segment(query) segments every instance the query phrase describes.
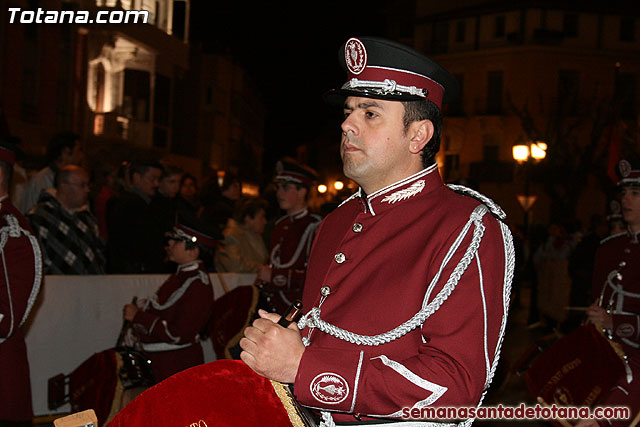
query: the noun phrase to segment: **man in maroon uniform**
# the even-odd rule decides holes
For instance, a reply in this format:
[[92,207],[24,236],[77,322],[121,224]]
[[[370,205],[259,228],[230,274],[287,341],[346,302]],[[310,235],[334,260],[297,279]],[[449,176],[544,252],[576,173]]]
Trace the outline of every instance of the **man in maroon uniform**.
[[[600,406],[628,406],[631,410],[631,419],[640,411],[640,263],[640,246],[638,238],[640,237],[640,168],[633,168],[628,161],[624,160],[619,163],[621,179],[618,183],[621,195],[622,214],[628,227],[627,231],[610,236],[602,241],[595,258],[592,294],[597,300],[586,312],[592,322],[604,328],[606,332],[612,339],[621,344],[627,358],[627,375],[619,380],[615,387],[611,389]],[[601,420],[600,425],[629,425],[629,420],[610,421]],[[585,420],[580,423],[581,426],[598,425],[594,420]]]
[[0,426],[30,426],[33,417],[28,359],[24,337],[21,327],[33,306],[42,282],[43,267],[41,251],[38,242],[26,220],[12,204],[8,197],[8,188],[17,149],[9,144],[2,142],[0,146],[0,364]]
[[315,172],[307,166],[301,165],[289,160],[284,160],[277,163],[275,180],[277,189],[277,198],[280,208],[287,213],[276,221],[270,236],[270,251],[269,266],[261,266],[257,275],[264,283],[262,291],[271,310],[281,312],[297,299],[301,298],[308,258],[317,228],[321,220],[319,216],[310,213],[307,202],[309,191],[316,177]]
[[167,251],[169,260],[178,264],[177,271],[169,277],[152,297],[142,303],[141,308],[131,303],[124,306],[124,319],[131,322],[134,330],[139,336],[142,348],[151,361],[156,381],[161,381],[174,374],[185,369],[204,363],[203,351],[199,339],[199,333],[203,330],[212,314],[213,306],[213,291],[208,274],[201,259],[202,252],[211,249],[215,246],[215,241],[207,231],[200,224],[190,223],[189,226],[182,224],[176,226],[170,236]]
[[[458,86],[453,77],[435,62],[410,48],[387,40],[369,37],[348,39],[339,54],[350,78],[346,84],[327,95],[344,103],[341,150],[345,175],[360,184],[360,189],[323,220],[313,246],[303,296],[306,313],[298,324],[301,334],[294,326],[280,327],[277,314],[261,312],[261,317],[245,330],[241,358],[258,373],[275,380],[294,383],[294,392],[300,404],[322,411],[322,424],[367,421],[370,426],[418,415],[424,407],[475,407],[480,405],[496,369],[505,328],[514,261],[512,238],[499,207],[480,194],[460,186],[444,186],[435,163],[442,123],[441,102],[455,98]],[[461,425],[469,425],[474,420],[466,418]]]

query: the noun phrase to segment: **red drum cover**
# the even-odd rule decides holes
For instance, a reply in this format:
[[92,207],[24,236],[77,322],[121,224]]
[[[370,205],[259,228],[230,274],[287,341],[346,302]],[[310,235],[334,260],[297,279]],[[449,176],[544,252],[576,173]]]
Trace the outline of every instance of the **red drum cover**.
[[149,427],[231,427],[254,426],[290,426],[291,422],[286,409],[275,391],[271,381],[254,373],[244,362],[235,360],[220,360],[188,369],[172,376],[144,392],[128,405],[109,423],[107,427]]
[[543,398],[546,403],[564,406],[594,406],[625,372],[624,363],[612,347],[611,343],[591,324],[579,327],[550,346],[527,371],[526,380],[529,392],[534,396]]

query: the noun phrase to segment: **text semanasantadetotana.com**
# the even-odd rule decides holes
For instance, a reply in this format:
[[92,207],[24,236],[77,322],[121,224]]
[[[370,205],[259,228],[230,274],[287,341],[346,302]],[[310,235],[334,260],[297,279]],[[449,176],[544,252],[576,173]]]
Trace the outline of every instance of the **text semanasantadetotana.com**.
[[598,407],[594,408],[584,407],[567,407],[554,405],[546,406],[538,404],[534,406],[527,406],[523,403],[515,407],[502,405],[487,407],[438,407],[402,408],[402,418],[411,419],[467,419],[471,418],[486,419],[540,419],[544,420],[559,419],[630,419],[630,410],[626,407]]
[[89,11],[85,10],[69,11],[71,10],[46,10],[39,8],[36,10],[26,10],[16,7],[8,7],[9,15],[9,23],[33,24],[34,23],[41,24],[90,24],[94,23],[101,24],[142,23],[147,23],[149,19],[149,11],[145,10],[102,10],[93,14]]

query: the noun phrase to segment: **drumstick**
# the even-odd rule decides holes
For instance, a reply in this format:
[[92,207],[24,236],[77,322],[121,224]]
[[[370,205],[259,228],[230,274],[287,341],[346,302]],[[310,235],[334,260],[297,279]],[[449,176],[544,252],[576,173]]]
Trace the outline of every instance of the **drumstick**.
[[281,317],[277,323],[281,326],[286,328],[292,323],[297,316],[301,313],[303,305],[300,300],[297,300],[292,303]]
[[630,427],[634,427],[638,425],[639,422],[640,424],[640,411],[633,420],[631,424],[630,423]]

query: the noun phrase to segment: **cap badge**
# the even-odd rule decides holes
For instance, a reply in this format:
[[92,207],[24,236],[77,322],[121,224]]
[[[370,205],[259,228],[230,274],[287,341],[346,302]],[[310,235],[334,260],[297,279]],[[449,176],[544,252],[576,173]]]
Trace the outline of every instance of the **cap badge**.
[[345,45],[345,59],[348,70],[353,74],[358,75],[365,69],[367,62],[367,53],[364,45],[358,38],[350,38]]
[[626,160],[621,160],[619,163],[619,170],[621,174],[624,178],[628,177],[632,170],[631,164]]

